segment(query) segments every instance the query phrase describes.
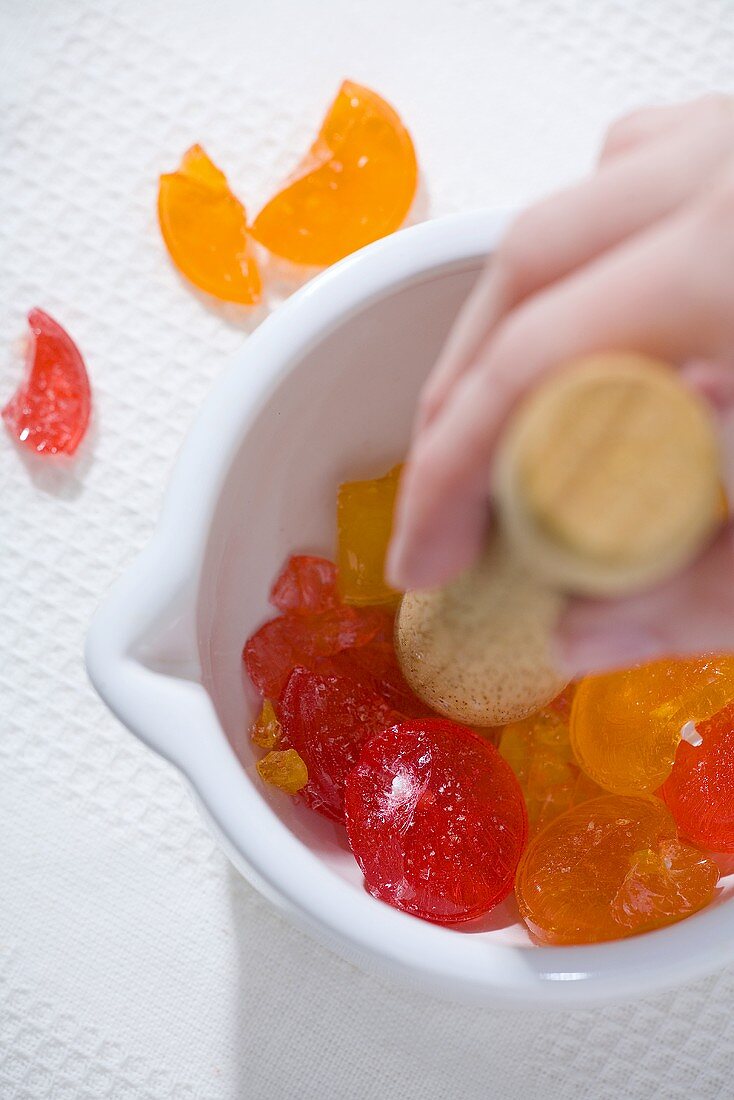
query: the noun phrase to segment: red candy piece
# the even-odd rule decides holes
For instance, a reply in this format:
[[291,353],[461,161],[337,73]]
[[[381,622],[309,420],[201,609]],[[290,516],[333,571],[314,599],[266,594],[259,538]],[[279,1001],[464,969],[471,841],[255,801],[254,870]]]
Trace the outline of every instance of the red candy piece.
[[357,764],[346,779],[345,816],[350,845],[365,877],[367,889],[374,896],[398,908],[429,921],[453,923],[471,920],[485,914],[510,893],[519,860],[528,838],[528,817],[522,792],[511,768],[488,741],[454,723],[438,719],[406,722],[376,735],[364,748]]
[[435,717],[435,712],[431,711],[413,692],[404,677],[397,661],[393,643],[384,641],[374,641],[358,648],[345,650],[333,657],[326,658],[315,665],[315,670],[324,675],[341,675],[362,678],[366,675],[372,679],[374,688],[396,713],[404,717]]
[[717,852],[734,852],[734,702],[711,718],[697,724],[697,730],[702,740],[697,746],[684,739],[678,745],[672,771],[658,793],[663,797],[673,815],[681,837],[705,849]]
[[27,377],[2,411],[2,416],[11,433],[27,448],[41,454],[73,454],[84,435],[90,417],[91,397],[88,376],[79,350],[64,329],[47,314],[39,309],[34,309],[27,315],[32,333],[27,360]]
[[244,648],[243,657],[250,679],[263,696],[273,699],[279,698],[291,672],[297,666],[312,668],[316,659],[332,656],[347,648],[361,646],[373,640],[384,640],[392,634],[392,616],[380,609],[340,606],[320,614],[306,614],[299,612],[289,612],[264,624],[247,642]]
[[321,613],[339,606],[340,602],[337,586],[337,569],[335,564],[323,558],[304,555],[294,555],[288,561],[271,589],[270,602],[281,612]]
[[291,675],[281,700],[280,717],[283,732],[282,744],[294,747],[307,766],[309,779],[301,794],[308,805],[331,820],[344,821],[344,788],[347,776],[359,757],[362,746],[373,734],[393,724],[400,719],[367,674],[320,675],[303,668],[296,668]]

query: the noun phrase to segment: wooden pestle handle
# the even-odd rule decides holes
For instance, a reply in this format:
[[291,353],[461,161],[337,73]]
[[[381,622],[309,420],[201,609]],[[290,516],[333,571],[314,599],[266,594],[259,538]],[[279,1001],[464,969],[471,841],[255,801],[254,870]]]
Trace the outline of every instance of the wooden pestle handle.
[[495,470],[495,493],[502,526],[508,539],[535,574],[565,591],[604,596],[620,595],[646,587],[671,576],[695,557],[722,520],[720,460],[714,417],[705,402],[686,388],[673,368],[635,353],[596,354],[568,366],[532,392],[514,417],[502,441]]

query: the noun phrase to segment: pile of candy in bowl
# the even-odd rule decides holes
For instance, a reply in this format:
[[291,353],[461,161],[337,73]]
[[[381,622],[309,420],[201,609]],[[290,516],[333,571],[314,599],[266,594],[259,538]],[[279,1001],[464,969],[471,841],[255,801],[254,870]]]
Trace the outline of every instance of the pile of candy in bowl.
[[468,728],[435,713],[414,694],[403,676],[392,640],[398,597],[384,582],[384,562],[399,474],[398,467],[379,479],[342,484],[337,497],[338,563],[305,554],[291,557],[274,583],[269,599],[278,613],[247,640],[243,655],[246,670],[263,703],[250,735],[263,754],[256,767],[261,778],[342,827],[372,896],[415,916],[446,925],[479,920],[514,892],[519,914],[537,943],[580,944],[626,937],[683,919],[713,901],[720,873],[714,854],[734,851],[734,658],[722,657],[664,661],[571,684],[537,713],[501,728]]

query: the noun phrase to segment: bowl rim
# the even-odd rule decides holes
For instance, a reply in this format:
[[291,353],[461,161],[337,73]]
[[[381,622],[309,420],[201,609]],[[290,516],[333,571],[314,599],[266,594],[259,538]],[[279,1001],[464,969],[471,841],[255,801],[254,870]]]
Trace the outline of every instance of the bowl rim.
[[197,635],[197,604],[210,525],[222,486],[241,442],[276,388],[313,347],[372,301],[454,267],[473,267],[495,249],[510,216],[505,210],[476,210],[420,224],[380,240],[323,272],[276,309],[248,338],[208,396],[185,439],[171,475],[159,521],[147,546],[114,586],[92,620],[84,653],[90,680],[106,704],[135,735],[178,767],[193,787],[226,850],[252,883],[302,926],[348,958],[456,1000],[478,1003],[573,1007],[645,995],[703,975],[734,960],[734,938],[725,905],[713,906],[673,926],[620,941],[574,947],[529,947],[500,943],[415,919],[359,891],[333,871],[286,826],[257,791],[222,730],[202,678]]

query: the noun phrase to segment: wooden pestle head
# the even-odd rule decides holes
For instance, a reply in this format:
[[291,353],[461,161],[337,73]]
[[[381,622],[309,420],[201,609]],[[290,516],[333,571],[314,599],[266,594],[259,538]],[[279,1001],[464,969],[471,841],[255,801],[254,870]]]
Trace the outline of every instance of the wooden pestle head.
[[602,596],[623,595],[668,578],[694,558],[721,521],[720,459],[713,416],[704,402],[685,387],[672,367],[636,354],[608,353],[591,356],[567,367],[532,392],[513,419],[502,440],[495,471],[495,493],[501,525],[507,537],[534,573],[565,591]]

